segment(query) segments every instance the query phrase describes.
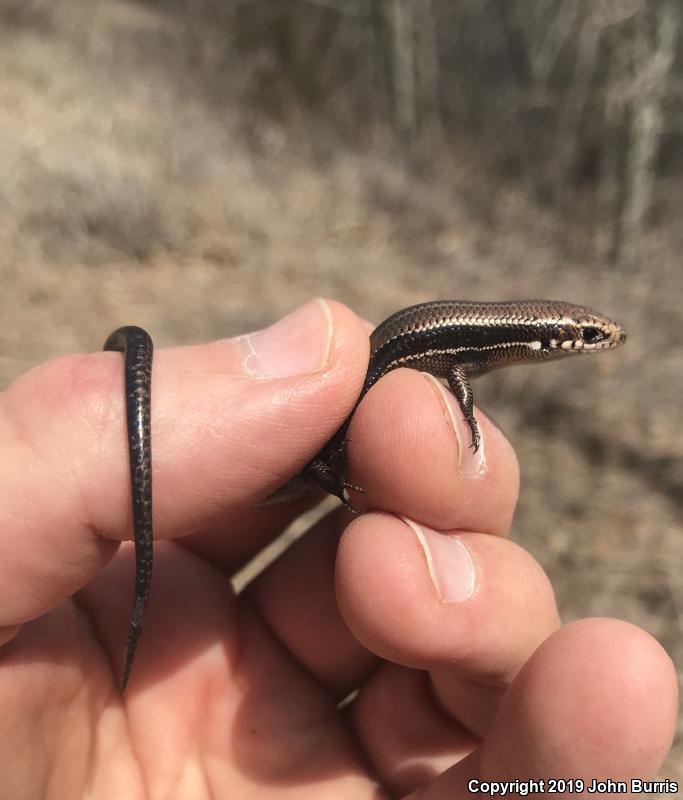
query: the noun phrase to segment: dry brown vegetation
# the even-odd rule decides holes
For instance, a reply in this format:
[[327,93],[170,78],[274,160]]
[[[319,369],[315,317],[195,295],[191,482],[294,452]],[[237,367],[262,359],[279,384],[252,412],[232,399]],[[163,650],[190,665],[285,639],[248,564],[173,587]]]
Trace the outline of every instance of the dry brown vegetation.
[[[0,373],[4,384],[33,364],[70,350],[96,350],[112,328],[131,321],[148,327],[160,346],[225,336],[264,324],[313,295],[334,296],[375,322],[400,306],[439,297],[498,299],[541,295],[589,304],[616,316],[631,336],[627,348],[599,359],[495,374],[474,387],[478,402],[501,424],[517,448],[524,482],[513,535],[541,561],[553,580],[565,619],[609,614],[630,620],[655,634],[683,672],[683,424],[683,283],[679,218],[681,37],[675,2],[532,3],[535,13],[521,19],[513,3],[412,3],[297,2],[117,2],[0,0],[0,274],[3,286]],[[676,745],[662,774],[683,780],[683,744]]]

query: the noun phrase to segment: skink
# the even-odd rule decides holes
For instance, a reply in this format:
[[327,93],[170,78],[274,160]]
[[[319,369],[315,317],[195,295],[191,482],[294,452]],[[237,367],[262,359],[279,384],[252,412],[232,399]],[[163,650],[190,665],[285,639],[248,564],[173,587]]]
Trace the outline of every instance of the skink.
[[[587,308],[564,302],[539,300],[496,302],[474,302],[453,300],[422,303],[397,312],[380,324],[370,336],[371,354],[364,385],[353,409],[338,431],[305,467],[298,479],[312,482],[340,498],[346,507],[354,511],[349,491],[363,491],[347,481],[347,462],[346,433],[354,413],[364,396],[379,379],[396,368],[405,367],[425,371],[447,381],[470,429],[474,451],[479,448],[480,434],[473,412],[473,399],[470,380],[497,368],[519,364],[544,362],[574,354],[592,353],[616,347],[625,341],[627,335],[619,325],[605,316]],[[150,417],[152,341],[142,328],[130,326],[116,330],[107,340],[103,349],[124,352],[127,429],[131,480],[136,567],[135,593],[119,691],[124,692],[130,675],[150,593],[152,570],[152,502]],[[292,495],[284,486],[268,499],[276,501]]]

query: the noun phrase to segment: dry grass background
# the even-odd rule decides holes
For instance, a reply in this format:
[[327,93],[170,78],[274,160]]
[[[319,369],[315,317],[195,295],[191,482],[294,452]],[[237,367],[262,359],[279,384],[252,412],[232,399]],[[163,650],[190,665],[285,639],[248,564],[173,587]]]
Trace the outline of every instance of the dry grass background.
[[[570,254],[559,244],[565,224],[510,185],[495,191],[495,202],[480,213],[472,157],[464,150],[440,165],[437,175],[406,170],[374,148],[357,151],[333,146],[324,133],[297,119],[281,124],[239,103],[240,67],[225,61],[214,26],[191,28],[151,4],[73,0],[49,3],[0,1],[0,376],[3,386],[32,365],[65,352],[98,350],[110,329],[132,322],[148,327],[159,346],[208,340],[264,325],[314,295],[334,296],[375,322],[403,305],[443,297],[494,299],[540,296],[585,303],[616,316],[631,336],[626,348],[603,357],[491,375],[474,386],[478,403],[497,420],[516,446],[522,469],[522,490],[513,536],[537,557],[553,579],[564,619],[607,614],[631,620],[656,636],[683,671],[683,424],[683,282],[680,263],[680,232],[673,226],[656,230],[642,242],[641,268],[625,273],[604,266],[588,247]],[[683,781],[683,744],[679,739],[662,774]]]

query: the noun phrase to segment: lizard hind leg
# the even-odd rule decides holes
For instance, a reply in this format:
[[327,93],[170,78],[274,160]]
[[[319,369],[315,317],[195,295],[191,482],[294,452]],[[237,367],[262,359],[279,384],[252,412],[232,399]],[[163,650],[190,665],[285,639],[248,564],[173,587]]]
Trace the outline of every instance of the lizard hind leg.
[[360,513],[353,505],[349,494],[349,490],[361,493],[366,493],[363,488],[347,481],[348,465],[347,440],[342,440],[329,446],[309,463],[305,470],[306,476],[312,480],[327,492],[339,498],[346,509],[355,514]]

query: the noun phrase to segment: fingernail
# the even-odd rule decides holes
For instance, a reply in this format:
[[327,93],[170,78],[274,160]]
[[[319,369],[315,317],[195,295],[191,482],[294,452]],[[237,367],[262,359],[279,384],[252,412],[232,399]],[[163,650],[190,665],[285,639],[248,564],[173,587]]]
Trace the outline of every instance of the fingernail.
[[485,449],[483,434],[480,440],[478,450],[475,452],[472,446],[472,434],[469,426],[463,417],[463,413],[452,393],[445,388],[438,379],[428,373],[422,373],[434,389],[444,411],[448,425],[454,432],[456,439],[458,451],[458,470],[464,477],[472,477],[486,471]]
[[470,554],[460,538],[438,532],[428,527],[419,525],[406,517],[402,517],[403,521],[413,530],[425,554],[429,574],[441,602],[448,604],[462,602],[472,596],[476,587],[476,570]]
[[316,299],[296,310],[268,328],[240,337],[246,352],[243,364],[245,371],[251,376],[264,379],[292,377],[298,375],[314,373],[323,369],[329,360],[333,331],[332,315],[328,305],[323,299]]

